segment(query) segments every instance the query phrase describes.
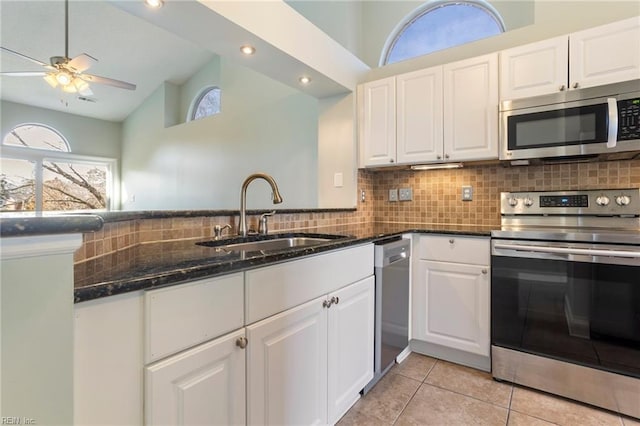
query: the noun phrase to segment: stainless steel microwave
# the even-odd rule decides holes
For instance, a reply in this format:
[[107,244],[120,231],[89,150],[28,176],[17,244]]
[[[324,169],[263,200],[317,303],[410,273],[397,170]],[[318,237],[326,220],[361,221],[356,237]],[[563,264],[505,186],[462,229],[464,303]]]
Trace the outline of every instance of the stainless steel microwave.
[[500,107],[500,160],[536,159],[640,151],[640,79],[625,82],[591,88],[573,90],[535,97],[501,102]]

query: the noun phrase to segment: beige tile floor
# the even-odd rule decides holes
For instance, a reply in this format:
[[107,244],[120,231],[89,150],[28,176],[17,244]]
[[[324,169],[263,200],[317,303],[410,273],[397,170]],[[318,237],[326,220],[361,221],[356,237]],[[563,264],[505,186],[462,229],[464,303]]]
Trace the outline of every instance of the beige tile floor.
[[374,426],[381,425],[477,425],[541,426],[554,424],[572,426],[606,425],[625,426],[640,426],[640,421],[533,390],[494,381],[488,373],[425,356],[413,353],[405,360],[392,368],[389,373],[365,396],[352,407],[339,422],[339,426],[358,425]]

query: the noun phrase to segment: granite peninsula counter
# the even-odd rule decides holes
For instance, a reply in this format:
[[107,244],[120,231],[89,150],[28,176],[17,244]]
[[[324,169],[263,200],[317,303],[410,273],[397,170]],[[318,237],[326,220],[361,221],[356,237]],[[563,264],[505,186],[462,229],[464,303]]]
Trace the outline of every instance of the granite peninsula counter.
[[[196,244],[213,238],[188,238],[175,240],[143,243],[124,249],[76,263],[74,267],[74,303],[135,291],[149,289],[196,279],[227,274],[347,247],[372,242],[407,233],[434,233],[489,237],[493,226],[404,223],[380,222],[364,222],[347,225],[313,227],[287,232],[274,231],[273,233],[285,236],[293,236],[301,234],[329,234],[343,237],[315,246],[285,249],[264,254],[253,252],[246,256]],[[101,229],[104,223],[138,219],[180,217],[189,217],[204,214],[200,212],[190,214],[175,212],[155,212],[150,215],[144,212],[118,212],[99,214],[55,215],[48,216],[20,215],[0,217],[0,234],[2,238],[12,237],[70,233],[90,233]],[[328,209],[327,212],[344,211]],[[231,212],[224,211],[223,217]]]

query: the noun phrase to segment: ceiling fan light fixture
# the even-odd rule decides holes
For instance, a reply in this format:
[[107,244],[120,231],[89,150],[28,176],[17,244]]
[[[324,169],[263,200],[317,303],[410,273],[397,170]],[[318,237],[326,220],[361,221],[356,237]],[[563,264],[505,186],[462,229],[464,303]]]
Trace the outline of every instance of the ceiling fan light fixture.
[[56,75],[52,73],[51,73],[49,74],[48,74],[43,77],[46,82],[53,88],[56,88],[58,85],[58,80],[56,79]]
[[60,70],[55,74],[55,78],[60,85],[65,86],[69,85],[72,81],[73,80],[73,76],[68,72],[64,70]]
[[164,5],[164,1],[162,0],[144,0],[145,5],[146,5],[150,8],[154,9],[158,9],[162,7]]

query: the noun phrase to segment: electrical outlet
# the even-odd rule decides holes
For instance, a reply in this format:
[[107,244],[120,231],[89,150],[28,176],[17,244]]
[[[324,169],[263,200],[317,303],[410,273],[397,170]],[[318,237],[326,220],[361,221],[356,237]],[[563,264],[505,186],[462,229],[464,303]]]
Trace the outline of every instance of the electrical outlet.
[[397,202],[398,200],[398,190],[396,189],[389,189],[389,202]]
[[402,201],[411,201],[412,199],[412,188],[400,188],[399,191],[399,200]]
[[473,199],[473,187],[471,186],[462,186],[462,201],[472,201]]

